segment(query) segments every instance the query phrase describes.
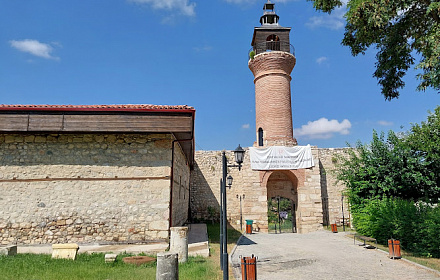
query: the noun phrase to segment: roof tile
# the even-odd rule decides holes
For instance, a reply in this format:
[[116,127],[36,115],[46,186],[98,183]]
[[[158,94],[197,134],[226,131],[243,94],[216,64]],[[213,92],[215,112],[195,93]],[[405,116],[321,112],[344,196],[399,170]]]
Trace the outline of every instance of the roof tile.
[[10,105],[6,104],[0,104],[0,110],[3,111],[26,110],[27,111],[37,110],[60,111],[146,111],[165,110],[163,111],[172,110],[181,110],[185,111],[190,110],[194,110],[194,107],[186,105],[161,105],[139,104],[125,104],[103,105],[52,105],[44,104],[46,105],[18,104],[14,104]]

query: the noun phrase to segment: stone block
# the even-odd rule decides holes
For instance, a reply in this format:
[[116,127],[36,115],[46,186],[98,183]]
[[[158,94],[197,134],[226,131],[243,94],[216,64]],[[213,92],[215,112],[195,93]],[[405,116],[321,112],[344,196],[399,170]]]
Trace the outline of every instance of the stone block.
[[116,261],[117,255],[118,254],[105,254],[105,263],[112,263]]
[[150,223],[149,228],[151,230],[168,230],[169,223],[167,222],[169,221],[158,220],[160,221],[154,221]]
[[70,243],[68,244],[53,244],[52,247],[53,251],[52,254],[52,258],[56,258],[69,259],[75,260],[79,247],[76,243]]
[[15,245],[8,245],[10,246],[0,247],[0,255],[12,256],[17,254],[17,246]]

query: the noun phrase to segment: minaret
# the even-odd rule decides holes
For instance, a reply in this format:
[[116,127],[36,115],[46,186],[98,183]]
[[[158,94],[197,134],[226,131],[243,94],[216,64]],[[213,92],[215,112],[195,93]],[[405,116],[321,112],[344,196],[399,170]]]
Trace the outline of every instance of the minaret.
[[283,27],[279,25],[279,17],[274,10],[274,4],[268,0],[263,7],[264,13],[260,20],[261,26],[254,28],[252,43],[252,48],[249,54],[250,59],[248,63],[250,70],[254,73],[256,112],[256,128],[257,140],[254,146],[293,146],[298,144],[293,135],[290,82],[291,78],[290,74],[296,63],[296,59],[294,55],[294,50],[290,43],[289,35],[291,28]]

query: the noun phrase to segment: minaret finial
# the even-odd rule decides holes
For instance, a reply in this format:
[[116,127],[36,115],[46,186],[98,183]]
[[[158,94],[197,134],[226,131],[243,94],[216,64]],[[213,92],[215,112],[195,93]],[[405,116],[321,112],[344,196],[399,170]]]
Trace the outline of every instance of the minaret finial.
[[260,18],[260,22],[262,26],[266,26],[268,25],[272,26],[274,25],[278,26],[279,16],[275,14],[274,7],[276,5],[268,0],[267,1],[264,5],[263,9],[264,13],[262,17]]

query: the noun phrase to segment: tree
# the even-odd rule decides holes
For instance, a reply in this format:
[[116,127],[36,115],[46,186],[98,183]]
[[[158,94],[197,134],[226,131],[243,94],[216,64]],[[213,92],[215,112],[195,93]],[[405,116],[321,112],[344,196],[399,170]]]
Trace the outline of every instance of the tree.
[[420,164],[423,166],[424,177],[431,178],[431,184],[427,188],[428,193],[426,195],[430,197],[440,192],[440,114],[440,106],[435,109],[435,111],[429,114],[427,121],[420,124],[413,124],[411,128],[411,132],[407,137],[406,141],[411,150],[416,151],[417,155],[421,160]]
[[363,207],[364,202],[373,199],[380,199],[384,197],[393,198],[400,198],[405,200],[422,201],[429,203],[438,203],[440,198],[440,154],[440,107],[437,107],[434,113],[429,114],[427,121],[420,124],[414,124],[409,132],[399,137],[393,131],[389,131],[387,139],[383,133],[379,135],[374,131],[372,141],[368,144],[357,143],[356,148],[348,151],[348,157],[338,159],[337,170],[337,178],[346,184],[348,197],[352,205]]
[[[414,54],[420,55],[420,62],[414,67],[422,72],[416,76],[421,81],[417,88],[420,92],[430,88],[440,91],[440,2],[429,0],[349,0],[347,6],[345,33],[342,44],[351,48],[351,52],[355,56],[362,54],[370,47],[376,47],[378,51],[376,57],[376,70],[373,75],[377,79],[382,89],[382,93],[387,101],[399,97],[399,89],[403,88],[405,84],[402,79],[405,75],[408,69],[414,65],[416,61]],[[307,0],[313,2],[314,8],[330,14],[337,7],[343,6],[342,0]]]

